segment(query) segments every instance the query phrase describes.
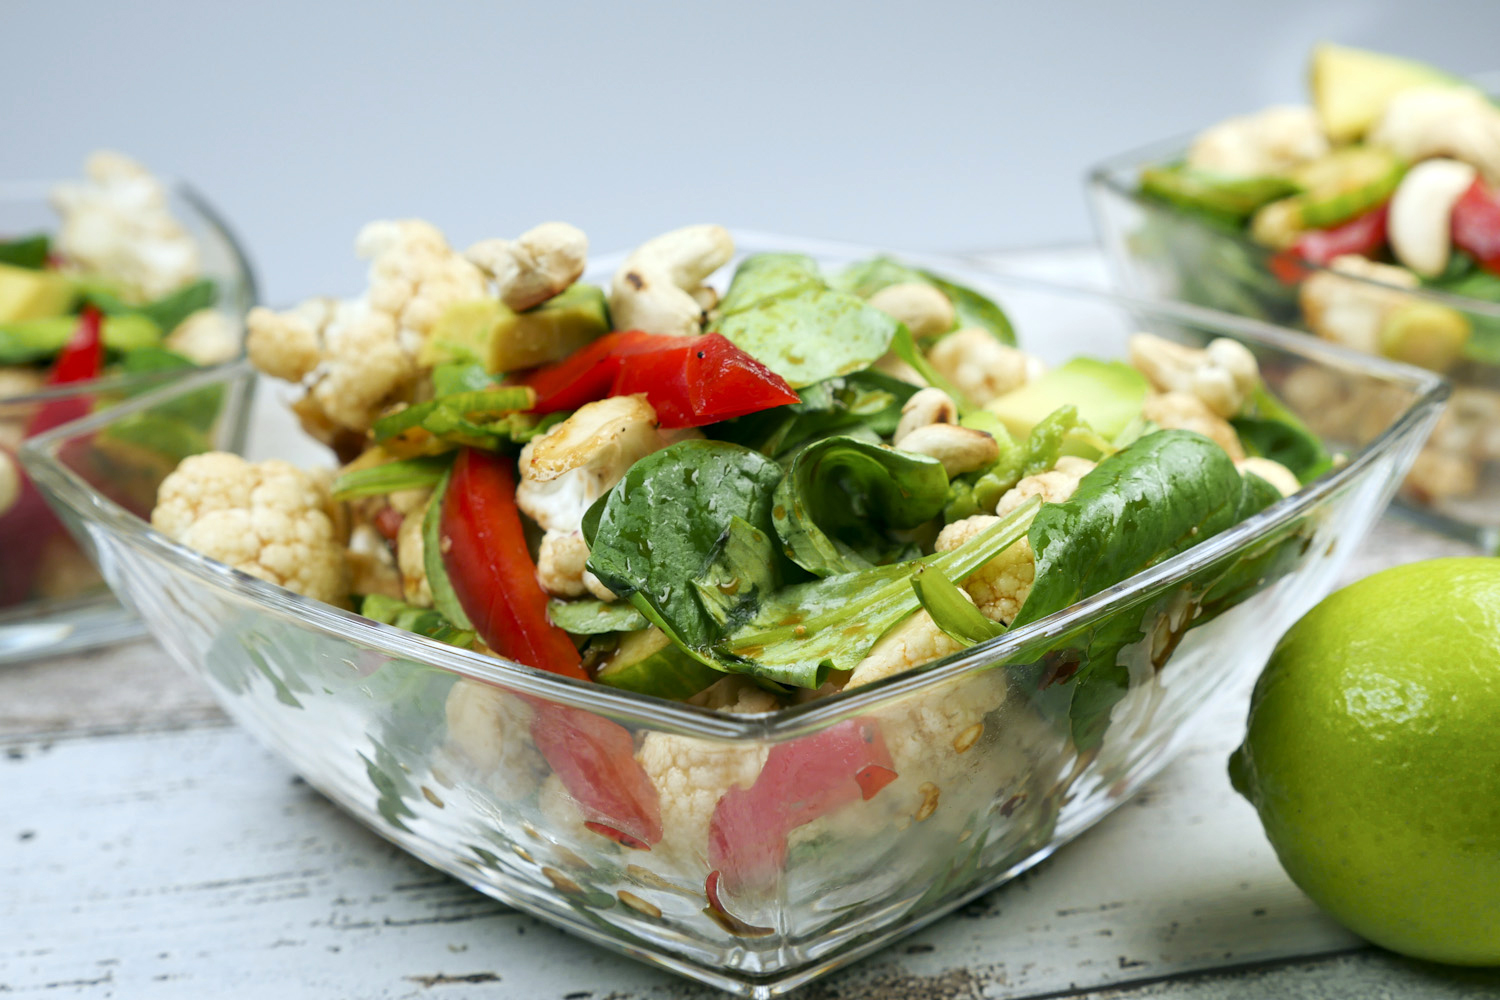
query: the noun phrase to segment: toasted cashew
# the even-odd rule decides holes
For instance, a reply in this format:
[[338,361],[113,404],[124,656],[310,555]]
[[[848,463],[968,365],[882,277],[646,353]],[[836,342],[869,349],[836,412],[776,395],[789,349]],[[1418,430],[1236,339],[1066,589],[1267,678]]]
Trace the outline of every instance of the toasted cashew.
[[1188,163],[1191,168],[1238,176],[1252,176],[1281,174],[1328,153],[1329,145],[1313,109],[1301,106],[1275,106],[1255,114],[1231,118],[1204,131],[1193,141],[1188,154]]
[[1409,163],[1443,155],[1478,167],[1490,183],[1500,183],[1500,111],[1479,90],[1438,85],[1411,88],[1394,95],[1367,137],[1367,143],[1388,148]]
[[985,432],[952,424],[935,423],[915,429],[901,439],[899,447],[901,451],[926,455],[938,459],[950,477],[988,467],[999,459],[999,446],[993,437]]
[[514,240],[488,239],[470,246],[463,255],[495,281],[500,299],[510,308],[519,311],[533,307],[562,292],[580,277],[586,266],[588,243],[585,233],[571,225],[559,222],[548,222],[535,227]]
[[612,280],[610,303],[615,329],[674,335],[691,335],[700,332],[706,309],[694,295],[704,280],[733,256],[735,246],[727,230],[718,225],[694,225],[672,231],[644,243],[630,254]]
[[1453,207],[1474,182],[1478,172],[1473,166],[1451,159],[1432,159],[1416,165],[1404,177],[1391,200],[1388,221],[1388,232],[1392,250],[1398,261],[1420,276],[1432,277],[1442,272],[1447,265],[1451,248],[1450,219]]
[[924,338],[945,332],[954,326],[955,310],[949,299],[938,288],[919,282],[909,282],[887,286],[867,299],[871,305],[887,313],[903,323],[915,337]]
[[1291,471],[1281,464],[1272,460],[1260,457],[1248,457],[1235,462],[1236,467],[1242,475],[1252,474],[1264,480],[1277,489],[1283,497],[1289,496],[1301,489],[1301,483]]
[[1231,417],[1237,414],[1259,381],[1258,364],[1253,354],[1242,344],[1226,338],[1218,338],[1202,349],[1196,349],[1150,334],[1142,333],[1131,336],[1129,343],[1130,363],[1145,375],[1155,388],[1164,392],[1182,392],[1194,395],[1219,417]]
[[915,393],[902,408],[902,413],[891,442],[899,446],[906,437],[919,428],[936,424],[954,424],[958,418],[956,405],[950,396],[941,389],[928,387]]

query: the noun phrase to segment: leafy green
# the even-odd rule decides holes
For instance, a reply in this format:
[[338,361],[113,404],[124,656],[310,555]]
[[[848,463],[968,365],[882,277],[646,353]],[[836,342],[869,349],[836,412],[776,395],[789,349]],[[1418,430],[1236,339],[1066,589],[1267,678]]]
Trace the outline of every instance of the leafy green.
[[717,624],[721,631],[738,624],[758,607],[760,602],[779,585],[778,560],[772,536],[737,516],[732,518],[703,571],[694,578],[693,585],[704,610]]
[[1261,382],[1255,389],[1241,415],[1233,418],[1231,422],[1248,454],[1276,461],[1288,469],[1305,485],[1332,468],[1332,458],[1319,438]]
[[0,242],[0,264],[33,270],[45,269],[50,251],[50,238],[46,233],[43,233]]
[[951,578],[962,579],[1011,544],[1023,537],[1041,501],[1033,498],[956,549],[908,563],[899,563],[785,587],[764,598],[754,615],[716,647],[722,668],[800,687],[817,688],[829,670],[852,670],[881,636],[917,609],[920,602],[909,580],[919,568],[930,565]]
[[535,393],[527,387],[512,386],[456,392],[407,407],[377,420],[372,428],[374,439],[379,444],[418,429],[447,442],[485,448],[495,448],[507,443],[529,440],[540,425],[536,417],[522,412],[534,405]]
[[976,477],[971,477],[966,486],[951,491],[943,514],[949,523],[977,514],[994,512],[1001,497],[1024,478],[1047,471],[1056,465],[1065,444],[1078,432],[1088,428],[1079,420],[1077,408],[1063,405],[1034,426],[1023,444],[1010,437],[998,420],[978,418],[978,414],[965,418],[964,423],[990,432],[1000,444],[1000,456],[996,463]]
[[931,271],[913,268],[889,257],[878,257],[850,266],[833,280],[833,286],[866,299],[882,289],[891,285],[916,282],[929,285],[944,293],[954,307],[956,315],[955,329],[974,327],[986,329],[1002,343],[1013,345],[1017,342],[1014,329],[1003,309],[987,297],[969,288],[950,281]]
[[717,331],[787,380],[794,389],[865,369],[886,353],[902,324],[854,295],[829,288],[812,258],[786,254],[755,255],[742,263],[720,307]]
[[799,452],[776,489],[772,521],[788,558],[819,577],[851,572],[908,556],[908,546],[892,539],[885,529],[911,529],[935,517],[944,508],[949,480],[940,461],[933,458],[890,449],[844,435],[820,439]]
[[783,473],[780,466],[760,453],[727,442],[691,440],[678,443],[637,461],[616,486],[591,508],[583,520],[583,533],[591,552],[588,566],[609,589],[627,599],[679,644],[695,652],[704,650],[719,638],[719,625],[702,605],[692,581],[698,579],[718,552],[721,538],[737,517],[770,536],[772,494]]
[[368,618],[461,648],[472,649],[476,640],[473,630],[458,628],[439,611],[434,609],[417,607],[384,595],[372,594],[364,597],[360,606],[360,614]]
[[1148,435],[1104,460],[1083,478],[1070,500],[1045,506],[1028,533],[1036,559],[1035,585],[1011,628],[1034,622],[1117,583],[1232,526],[1273,499],[1260,488],[1267,485],[1254,477],[1241,477],[1227,453],[1211,440],[1193,432],[1169,430]]
[[874,370],[867,370],[814,383],[801,389],[799,403],[770,409],[709,428],[718,439],[733,441],[779,459],[807,441],[860,428],[880,437],[889,437],[896,429],[904,404],[917,390],[916,386]]
[[422,524],[424,569],[436,608],[446,619],[461,629],[472,630],[473,626],[457,597],[447,573],[443,558],[441,520],[443,504],[451,473],[451,468],[443,473],[429,500]]
[[[180,420],[196,430],[206,432],[211,430],[221,411],[224,392],[223,386],[208,386],[165,401],[152,408],[151,412],[159,416]],[[159,345],[137,347],[122,355],[121,370],[127,374],[147,374],[189,370],[199,367],[188,358]],[[160,383],[154,381],[129,391],[128,395],[136,395],[156,389]]]
[[[50,360],[62,350],[79,325],[79,317],[72,315],[0,323],[0,365],[20,365]],[[136,315],[107,317],[101,325],[101,335],[106,351],[117,356],[159,343],[162,338],[162,330],[148,318]]]
[[564,600],[554,599],[548,602],[548,617],[553,624],[574,635],[592,635],[620,631],[636,631],[647,628],[649,623],[645,617],[631,605],[625,602],[608,603],[595,599]]
[[214,281],[205,278],[194,281],[160,298],[144,304],[137,304],[126,302],[111,292],[99,287],[84,288],[84,298],[107,315],[139,315],[148,318],[162,331],[170,333],[191,314],[212,307],[218,300],[218,288]]
[[941,630],[965,647],[1003,635],[1007,631],[1005,627],[986,618],[966,595],[941,571],[925,565],[912,575],[911,583],[922,606]]
[[343,473],[332,484],[332,499],[340,501],[382,495],[401,490],[435,487],[451,467],[452,453],[435,456],[424,456],[380,464]]

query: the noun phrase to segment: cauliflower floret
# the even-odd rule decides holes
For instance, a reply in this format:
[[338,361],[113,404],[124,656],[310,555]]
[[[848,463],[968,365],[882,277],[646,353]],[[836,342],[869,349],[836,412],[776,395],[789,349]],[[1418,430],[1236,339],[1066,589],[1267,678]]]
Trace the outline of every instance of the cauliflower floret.
[[401,600],[403,591],[396,560],[386,540],[372,524],[357,524],[351,530],[346,556],[350,571],[350,586],[353,593],[361,595],[377,594]]
[[356,240],[356,253],[371,262],[366,293],[362,298],[334,303],[322,298],[281,313],[258,307],[249,313],[247,348],[252,362],[265,373],[292,381],[313,378],[305,403],[312,409],[303,422],[319,428],[319,413],[334,427],[359,432],[367,430],[382,410],[406,391],[419,370],[415,358],[431,327],[450,304],[486,297],[485,277],[479,268],[449,247],[440,231],[422,220],[376,221],[363,227]]
[[85,165],[86,181],[58,185],[52,192],[52,202],[62,219],[56,247],[70,262],[84,271],[101,274],[124,283],[132,295],[144,301],[164,296],[198,277],[200,266],[197,244],[169,212],[167,194],[163,185],[140,164],[119,153],[102,151],[91,154]]
[[403,600],[415,606],[427,608],[433,606],[434,599],[426,572],[423,530],[423,524],[430,501],[430,496],[420,506],[409,511],[403,519],[397,533],[397,565],[400,575]]
[[325,487],[313,477],[278,459],[251,464],[235,454],[207,453],[187,458],[162,482],[152,517],[153,527],[185,545],[241,571],[315,599],[342,606],[348,603],[350,570]]
[[[731,787],[751,787],[764,764],[770,748],[763,744],[725,743],[653,731],[647,733],[635,757],[660,793],[663,839],[653,850],[654,859],[695,874],[706,872],[709,825],[719,800]],[[749,714],[771,711],[779,707],[775,697],[743,676],[727,676],[693,699],[693,703],[729,714]]]
[[546,766],[529,732],[533,711],[522,699],[507,691],[467,679],[459,679],[450,690],[445,705],[448,728],[443,750],[453,766],[503,801],[516,801],[537,788]]
[[1193,142],[1187,155],[1190,168],[1237,176],[1258,176],[1283,174],[1302,164],[1326,155],[1330,147],[1314,110],[1304,106],[1275,106],[1254,114],[1231,118],[1204,131]]
[[1001,343],[985,329],[968,327],[943,337],[928,352],[928,359],[935,369],[955,385],[976,405],[983,405],[995,398],[1018,388],[1039,376],[1043,369],[1040,361],[1015,348]]
[[[1331,270],[1315,272],[1304,281],[1299,294],[1304,315],[1309,328],[1321,338],[1369,354],[1380,355],[1380,333],[1387,316],[1396,308],[1413,300],[1399,289],[1416,289],[1420,282],[1416,275],[1398,266],[1381,264],[1353,254],[1336,257],[1329,264]],[[1341,275],[1346,275],[1363,280],[1351,280]]]
[[1148,397],[1143,406],[1142,414],[1148,420],[1165,429],[1178,429],[1196,432],[1212,440],[1225,450],[1233,460],[1238,461],[1245,457],[1243,447],[1232,425],[1207,406],[1198,396],[1183,392],[1169,392]]
[[224,314],[214,309],[204,309],[191,314],[166,337],[164,346],[198,364],[206,366],[223,363],[233,359],[240,353],[241,344],[235,326]]
[[[990,620],[1006,624],[1013,620],[1028,597],[1035,579],[1035,558],[1028,539],[1023,538],[982,565],[960,584],[983,614]],[[1044,503],[1059,503],[1071,497],[1083,477],[1095,467],[1093,462],[1073,456],[1063,456],[1052,470],[1024,478],[1000,498],[994,516],[976,515],[947,525],[937,537],[936,552],[953,551],[985,530],[1033,496],[1040,497]]]
[[545,533],[539,548],[537,562],[537,576],[544,589],[551,595],[562,597],[581,597],[587,590],[584,578],[589,549],[580,532],[566,533],[549,531]]
[[1476,167],[1490,184],[1500,183],[1500,111],[1478,90],[1447,86],[1412,87],[1395,95],[1367,137],[1369,144],[1385,147],[1409,163],[1433,157],[1451,157]]
[[1197,397],[1217,415],[1227,418],[1237,415],[1260,380],[1257,359],[1243,344],[1226,338],[1215,339],[1202,349],[1191,348],[1152,334],[1139,333],[1129,339],[1130,363],[1145,375],[1159,392],[1186,392]]

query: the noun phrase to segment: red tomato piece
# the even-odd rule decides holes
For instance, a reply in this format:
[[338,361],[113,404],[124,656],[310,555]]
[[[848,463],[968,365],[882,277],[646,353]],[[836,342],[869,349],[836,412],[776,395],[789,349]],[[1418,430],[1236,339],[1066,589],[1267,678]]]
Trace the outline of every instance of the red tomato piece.
[[727,886],[740,887],[768,884],[783,870],[790,831],[848,804],[873,797],[897,776],[878,724],[872,719],[854,719],[836,724],[818,733],[775,746],[752,787],[733,787],[721,797],[709,826],[709,858],[711,870],[721,871]]
[[1387,241],[1388,203],[1337,226],[1326,229],[1311,230],[1300,236],[1292,248],[1296,256],[1315,264],[1325,266],[1338,256],[1352,254],[1368,257],[1374,256]]
[[538,581],[515,501],[516,482],[511,459],[466,447],[456,459],[443,502],[440,525],[444,567],[458,599],[477,632],[489,648],[520,663],[576,679],[589,680],[577,650],[567,633],[550,622],[546,610],[548,598]]
[[[102,374],[104,354],[101,331],[102,319],[100,312],[93,307],[87,307],[81,315],[77,328],[59,354],[47,381],[47,385],[63,385],[95,379]],[[92,402],[87,396],[75,395],[45,402],[32,417],[27,426],[26,437],[38,435],[70,421],[87,415],[92,410]]]
[[534,743],[582,811],[588,828],[634,849],[647,849],[660,841],[663,833],[658,792],[634,756],[634,741],[629,731],[617,723],[580,709],[530,699],[535,711],[530,730]]
[[1451,215],[1451,237],[1454,245],[1473,256],[1485,269],[1500,274],[1500,199],[1477,178],[1454,206]]

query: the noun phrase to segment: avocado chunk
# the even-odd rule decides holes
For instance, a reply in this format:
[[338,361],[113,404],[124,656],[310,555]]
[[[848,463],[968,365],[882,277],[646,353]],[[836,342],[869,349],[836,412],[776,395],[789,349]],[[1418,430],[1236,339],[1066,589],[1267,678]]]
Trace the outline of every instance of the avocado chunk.
[[1460,79],[1421,63],[1385,54],[1324,43],[1314,49],[1311,65],[1311,88],[1316,111],[1331,142],[1341,144],[1358,140],[1380,119],[1392,98],[1401,91],[1420,86],[1440,85],[1458,87],[1466,85]]
[[654,626],[643,630],[622,633],[617,647],[600,666],[596,679],[601,684],[673,700],[683,700],[702,691],[722,676],[720,672],[702,663],[674,644],[662,630]]
[[1126,363],[1076,357],[1023,386],[992,401],[987,405],[1015,439],[1024,440],[1038,423],[1064,405],[1076,406],[1080,419],[1104,438],[1115,439],[1140,413],[1151,388],[1145,376]]
[[1237,222],[1242,221],[1263,205],[1295,193],[1299,190],[1298,185],[1289,179],[1275,176],[1251,177],[1231,177],[1178,164],[1170,166],[1149,168],[1143,171],[1141,179],[1142,191],[1185,209],[1206,212]]
[[[16,322],[0,323],[0,365],[30,364],[50,360],[64,347],[76,329],[79,321],[77,316],[64,315]],[[110,352],[123,353],[159,344],[162,338],[161,330],[152,321],[141,315],[104,316],[101,332],[104,345]]]
[[421,352],[420,361],[426,365],[453,361],[477,361],[493,374],[513,371],[559,361],[608,331],[610,326],[604,291],[595,285],[575,284],[553,298],[532,309],[517,313],[498,300],[486,299],[457,303],[449,307],[435,324]]
[[48,318],[66,313],[74,300],[74,288],[67,278],[57,272],[33,269],[0,263],[0,324]]
[[1297,196],[1302,226],[1308,228],[1325,228],[1334,226],[1376,208],[1392,196],[1406,171],[1405,163],[1387,150],[1374,147],[1358,146],[1338,150],[1298,168],[1292,178],[1304,192]]

